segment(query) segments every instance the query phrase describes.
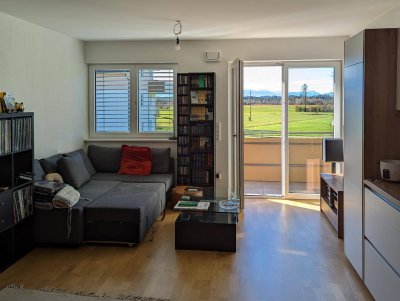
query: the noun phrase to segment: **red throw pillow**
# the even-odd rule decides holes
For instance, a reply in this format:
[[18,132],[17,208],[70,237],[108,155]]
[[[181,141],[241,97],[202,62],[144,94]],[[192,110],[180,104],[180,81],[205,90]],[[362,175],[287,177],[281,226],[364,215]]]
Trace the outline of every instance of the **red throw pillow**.
[[134,146],[122,145],[122,155],[120,165],[119,174],[137,175],[141,175],[146,176],[150,175],[151,167],[151,149],[148,147],[138,147]]

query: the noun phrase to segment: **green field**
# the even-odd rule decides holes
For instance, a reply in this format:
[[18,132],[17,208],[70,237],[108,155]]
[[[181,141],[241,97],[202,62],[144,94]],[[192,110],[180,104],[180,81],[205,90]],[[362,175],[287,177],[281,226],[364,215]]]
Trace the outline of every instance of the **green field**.
[[[273,137],[279,136],[282,128],[282,107],[279,105],[267,105],[259,104],[257,105],[252,105],[251,108],[252,112],[251,121],[249,120],[250,112],[250,105],[244,105],[244,115],[243,113],[245,137]],[[289,136],[296,137],[333,137],[333,125],[332,127],[333,116],[333,112],[320,112],[316,113],[312,112],[296,112],[295,109],[296,105],[289,105]],[[159,116],[169,116],[169,112],[166,110],[160,110],[160,114],[157,118],[157,130],[160,131],[172,132],[172,121]]]
[[[244,115],[243,113],[245,137],[264,137],[279,136],[279,133],[274,133],[282,130],[282,107],[279,105],[251,105],[251,121],[249,120],[250,112],[250,105],[244,105]],[[316,113],[312,112],[295,112],[295,105],[289,105],[289,136],[310,137],[333,137],[333,125],[332,127],[333,116],[333,112],[320,112]],[[268,131],[275,131],[273,132],[266,132]]]

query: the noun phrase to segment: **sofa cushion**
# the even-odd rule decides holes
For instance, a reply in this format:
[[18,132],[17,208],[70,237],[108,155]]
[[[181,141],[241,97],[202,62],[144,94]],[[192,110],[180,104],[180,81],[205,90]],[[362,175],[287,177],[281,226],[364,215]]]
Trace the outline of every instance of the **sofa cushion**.
[[151,169],[151,149],[148,147],[140,147],[134,146],[122,145],[122,155],[120,164],[120,168],[118,173],[124,175],[137,175],[146,176],[150,175]]
[[90,180],[109,181],[115,181],[135,183],[163,183],[165,186],[165,191],[167,191],[172,187],[173,183],[173,174],[150,174],[149,176],[127,175],[122,175],[115,173],[96,173]]
[[163,185],[158,183],[121,183],[111,190],[95,200],[91,201],[85,209],[85,221],[88,222],[98,221],[105,222],[117,222],[139,223],[149,221],[154,221],[162,212],[165,206],[165,193]]
[[90,180],[79,188],[78,190],[81,195],[81,198],[89,199],[90,200],[94,200],[111,190],[121,182],[117,181],[108,181]]
[[75,158],[76,157],[80,157],[82,160],[90,176],[94,175],[96,172],[96,171],[93,165],[87,155],[84,151],[83,149],[80,149],[78,150],[64,154],[66,156]]
[[90,176],[83,162],[82,158],[78,157],[61,157],[57,162],[57,166],[60,173],[66,183],[72,186],[77,189],[85,183],[89,181]]
[[45,173],[39,161],[35,159],[33,162],[33,173],[34,171],[33,181],[35,182],[43,180],[45,176]]
[[57,162],[62,156],[61,154],[58,154],[45,158],[39,160],[41,166],[46,174],[51,173],[57,173],[58,171],[57,166]]
[[94,145],[88,145],[88,156],[93,165],[97,172],[113,172],[115,173],[119,171],[121,158],[121,147],[106,147]]
[[152,163],[151,172],[153,174],[158,174],[169,173],[170,169],[170,148],[151,148]]

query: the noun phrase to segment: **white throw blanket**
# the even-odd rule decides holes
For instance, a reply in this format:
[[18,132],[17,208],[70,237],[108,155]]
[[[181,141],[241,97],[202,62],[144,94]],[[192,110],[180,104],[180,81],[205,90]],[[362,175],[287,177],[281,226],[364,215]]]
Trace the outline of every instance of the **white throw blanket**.
[[55,208],[69,208],[73,207],[76,203],[78,203],[80,197],[80,193],[71,186],[68,185],[60,190],[54,197],[53,200],[52,199]]
[[54,197],[52,201],[55,208],[67,208],[68,210],[67,223],[67,227],[68,231],[67,236],[69,238],[71,233],[72,221],[71,223],[72,217],[72,207],[79,201],[80,197],[80,193],[71,186],[69,185],[60,190]]

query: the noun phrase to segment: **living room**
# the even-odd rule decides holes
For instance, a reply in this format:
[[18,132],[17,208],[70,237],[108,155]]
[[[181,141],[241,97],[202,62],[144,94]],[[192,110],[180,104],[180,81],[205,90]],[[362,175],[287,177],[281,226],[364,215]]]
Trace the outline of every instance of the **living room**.
[[[175,73],[215,73],[215,190],[217,196],[226,197],[234,182],[235,168],[232,90],[234,81],[232,68],[237,57],[246,62],[341,62],[342,83],[344,78],[345,41],[365,29],[380,28],[399,28],[400,13],[398,1],[347,1],[340,4],[303,1],[274,3],[229,3],[230,9],[219,3],[208,2],[202,7],[178,1],[168,4],[156,3],[164,8],[155,12],[154,4],[125,1],[75,1],[71,3],[42,0],[28,1],[2,0],[0,4],[0,36],[3,42],[0,52],[0,91],[12,92],[17,102],[24,102],[26,112],[34,112],[34,158],[39,159],[87,148],[91,145],[119,148],[123,144],[156,148],[170,148],[171,157],[177,161],[177,141],[168,139],[172,133],[157,135],[137,135],[138,129],[132,129],[135,134],[95,133],[91,68],[98,66],[123,66],[132,70],[141,66],[172,66]],[[76,248],[53,246],[39,246],[0,274],[0,288],[14,284],[37,290],[47,288],[115,297],[125,294],[127,301],[136,296],[175,300],[292,300],[300,298],[307,300],[384,300],[369,292],[363,281],[363,277],[346,257],[343,240],[338,239],[334,229],[319,210],[319,200],[297,200],[290,198],[261,198],[247,197],[241,201],[244,208],[239,215],[236,233],[236,252],[192,251],[174,250],[175,222],[178,212],[168,209],[164,220],[159,219],[138,245],[131,247],[122,245],[90,244]],[[219,53],[220,58],[217,62],[204,61],[205,52]],[[173,30],[177,20],[181,21],[182,31],[178,34]],[[179,37],[180,51],[174,50]]]

